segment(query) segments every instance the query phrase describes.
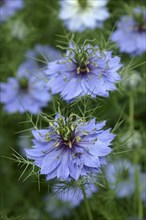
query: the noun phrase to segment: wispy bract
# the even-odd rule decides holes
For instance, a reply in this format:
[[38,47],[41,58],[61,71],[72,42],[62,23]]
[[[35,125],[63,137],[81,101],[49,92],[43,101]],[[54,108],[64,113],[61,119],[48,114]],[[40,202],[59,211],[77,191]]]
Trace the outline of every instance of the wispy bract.
[[[73,186],[66,186],[65,183],[59,183],[53,186],[53,190],[56,194],[57,197],[61,200],[65,202],[68,202],[72,207],[76,207],[77,206],[82,202],[84,198],[81,186],[78,186],[74,184],[71,185]],[[97,188],[92,180],[88,179],[83,181],[85,181],[85,182],[82,187],[84,187],[84,188],[87,198],[90,198],[93,194],[93,193],[97,192]]]

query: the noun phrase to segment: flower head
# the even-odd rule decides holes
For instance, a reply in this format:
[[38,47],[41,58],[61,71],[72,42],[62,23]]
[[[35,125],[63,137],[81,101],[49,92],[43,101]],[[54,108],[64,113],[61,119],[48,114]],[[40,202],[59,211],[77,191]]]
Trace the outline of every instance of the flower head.
[[97,27],[102,27],[103,21],[107,19],[109,16],[109,14],[105,6],[107,5],[108,0],[73,0],[67,1],[69,0],[62,0],[64,1],[60,1],[61,8],[60,11],[59,18],[64,21],[65,26],[71,31],[79,31],[79,32],[83,31],[87,28],[93,29]]
[[136,130],[132,131],[131,130],[127,130],[121,137],[120,139],[121,143],[125,142],[123,143],[130,149],[134,148],[138,148],[142,146],[143,142],[142,133],[141,135],[140,131]]
[[100,168],[105,162],[105,156],[109,154],[111,151],[110,145],[115,136],[111,132],[110,134],[110,129],[104,131],[102,128],[105,124],[105,121],[100,123],[96,123],[94,118],[90,122],[86,122],[76,116],[70,115],[70,118],[65,118],[61,115],[57,115],[54,121],[50,122],[50,125],[48,129],[37,130],[33,130],[32,133],[34,137],[33,141],[34,145],[32,149],[26,149],[26,153],[28,158],[34,160],[34,164],[41,168],[40,173],[46,175],[46,179],[49,180],[57,177],[62,180],[67,180],[72,179],[78,180],[80,176],[86,176],[91,174],[100,172]]
[[14,15],[16,11],[23,8],[24,7],[24,3],[23,0],[0,0],[0,22],[4,22],[5,21],[10,17]]
[[83,194],[82,189],[81,187],[84,187],[84,190],[88,199],[89,198],[93,195],[93,193],[97,191],[97,188],[92,180],[88,179],[82,179],[83,185],[83,186],[77,186],[77,184],[76,183],[72,183],[72,185],[68,186],[65,185],[65,183],[59,183],[55,185],[54,184],[53,190],[56,194],[57,197],[61,200],[65,202],[67,202],[73,207],[77,206],[81,203],[84,198]]
[[117,43],[118,47],[120,48],[120,52],[125,52],[132,55],[141,55],[145,50],[146,52],[146,41],[145,43],[146,35],[146,10],[145,10],[141,8],[135,8],[131,16],[127,15],[128,16],[122,16],[120,21],[117,24],[117,29],[111,36],[111,40]]
[[1,83],[0,86],[1,103],[4,103],[4,108],[6,112],[12,113],[16,112],[23,113],[27,111],[33,114],[37,114],[37,113],[41,112],[41,108],[46,106],[51,97],[46,88],[44,84],[43,80],[40,80],[38,75],[36,76],[33,71],[32,63],[26,62],[20,66],[18,70],[17,77],[9,77],[7,83]]
[[24,40],[26,37],[29,31],[29,30],[25,23],[20,20],[18,20],[14,21],[14,22],[11,26],[11,33],[13,37],[20,40]]
[[112,51],[105,51],[101,52],[98,47],[93,47],[90,45],[84,45],[80,48],[76,45],[72,44],[67,52],[66,57],[48,64],[48,68],[45,73],[49,80],[48,85],[51,89],[53,94],[60,93],[63,99],[69,101],[75,98],[80,96],[89,95],[93,97],[100,96],[106,97],[109,96],[109,91],[116,90],[115,83],[121,79],[117,72],[122,66],[119,62],[120,62],[120,58],[116,56],[112,58]]
[[125,91],[129,90],[130,90],[130,91],[139,87],[142,82],[142,78],[139,72],[135,71],[132,71],[130,76],[126,76],[124,80],[123,80],[121,84],[122,84],[122,86],[127,90]]
[[134,165],[130,164],[132,163],[126,160],[118,160],[114,162],[116,163],[110,163],[106,168],[106,176],[109,183],[110,188],[115,191],[115,195],[116,194],[118,198],[127,197],[131,196],[134,193],[135,189],[135,169]]

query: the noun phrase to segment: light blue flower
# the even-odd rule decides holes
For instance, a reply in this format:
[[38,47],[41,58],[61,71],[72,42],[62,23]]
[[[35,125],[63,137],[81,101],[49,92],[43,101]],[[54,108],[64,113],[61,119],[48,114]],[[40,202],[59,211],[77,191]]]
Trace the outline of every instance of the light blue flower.
[[24,6],[24,1],[22,0],[1,0],[0,3],[0,22],[4,22],[5,21],[10,17],[14,15],[16,11],[22,9]]
[[128,197],[130,196],[134,193],[135,189],[135,168],[133,164],[131,164],[131,162],[127,160],[118,160],[113,163],[109,163],[105,170],[106,172],[106,176],[109,183],[109,187],[113,190],[115,191],[116,196],[120,198],[124,197]]
[[105,156],[111,153],[110,145],[115,136],[114,134],[110,133],[110,129],[106,130],[101,130],[105,124],[105,122],[95,123],[95,118],[88,122],[83,121],[79,118],[71,115],[69,118],[65,118],[61,115],[57,114],[54,120],[50,122],[50,125],[48,129],[35,130],[31,131],[34,137],[33,142],[33,149],[26,149],[26,153],[28,158],[34,160],[35,165],[41,168],[40,173],[46,175],[46,179],[49,180],[57,177],[58,179],[62,180],[66,180],[73,179],[78,180],[80,176],[87,176],[93,173],[99,173],[101,166],[105,166]]
[[77,186],[77,184],[73,184],[67,187],[65,183],[60,183],[56,184],[53,188],[54,193],[56,193],[56,196],[61,200],[65,202],[67,202],[73,207],[75,207],[79,205],[84,199],[83,191],[82,191],[81,187],[84,187],[84,190],[88,199],[89,198],[93,195],[93,193],[97,192],[97,188],[94,183],[93,180],[89,179],[82,179],[83,185],[84,186]]
[[24,62],[19,68],[16,77],[9,77],[7,83],[2,82],[0,85],[0,95],[1,97],[0,102],[4,104],[4,110],[9,113],[20,112],[18,113],[23,113],[27,111],[33,114],[37,114],[41,112],[42,107],[48,106],[47,105],[51,98],[50,94],[47,89],[44,82],[39,75],[35,75],[34,70],[32,63],[28,62]]
[[112,57],[112,51],[100,51],[98,47],[94,47],[89,45],[78,47],[74,44],[71,44],[67,52],[66,56],[59,60],[52,62],[48,64],[48,68],[45,72],[46,76],[48,79],[48,86],[50,87],[53,94],[60,93],[61,97],[66,101],[70,101],[78,97],[89,95],[95,98],[96,96],[109,97],[109,91],[117,90],[115,85],[120,79],[120,75],[116,72],[121,68],[120,59],[118,56]]
[[129,16],[130,15],[124,16],[122,16],[120,20],[117,24],[117,29],[111,36],[111,40],[117,43],[118,46],[120,50],[120,52],[125,52],[132,55],[140,55],[144,52],[146,51],[146,10],[145,10],[141,8],[135,8],[133,11],[133,15]]

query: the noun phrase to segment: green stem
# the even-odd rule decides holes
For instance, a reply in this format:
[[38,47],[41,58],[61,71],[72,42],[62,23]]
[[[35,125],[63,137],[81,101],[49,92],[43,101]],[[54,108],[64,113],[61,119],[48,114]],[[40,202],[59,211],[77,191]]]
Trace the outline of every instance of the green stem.
[[134,97],[133,92],[130,93],[129,102],[129,118],[130,130],[133,131],[134,129]]
[[143,206],[141,198],[141,196],[139,196],[138,203],[138,214],[139,220],[142,220],[143,218]]
[[143,206],[141,198],[141,188],[140,183],[141,185],[140,181],[139,170],[137,169],[135,170],[135,174],[136,188],[136,195],[137,199],[138,211],[138,219],[141,220],[143,219]]
[[85,205],[87,212],[89,220],[93,220],[93,219],[89,205],[88,201],[85,190],[84,191],[84,187],[82,187],[82,191],[84,198]]

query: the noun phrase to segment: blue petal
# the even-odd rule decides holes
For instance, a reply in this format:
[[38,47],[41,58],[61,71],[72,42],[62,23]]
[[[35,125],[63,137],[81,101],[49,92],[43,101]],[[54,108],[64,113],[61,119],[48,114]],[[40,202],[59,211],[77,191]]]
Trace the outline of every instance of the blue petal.
[[60,164],[57,170],[57,177],[63,179],[67,179],[69,175],[69,161],[70,163],[69,158],[69,153],[67,152],[63,152]]
[[95,167],[96,168],[100,167],[100,162],[98,157],[91,155],[87,153],[84,153],[81,157],[82,162],[83,160],[83,164],[89,167],[93,167],[94,168]]
[[53,151],[49,153],[49,154],[44,157],[41,168],[41,174],[47,174],[55,169],[59,164],[61,160],[60,155],[61,154],[60,150],[56,151],[57,150],[53,150]]

